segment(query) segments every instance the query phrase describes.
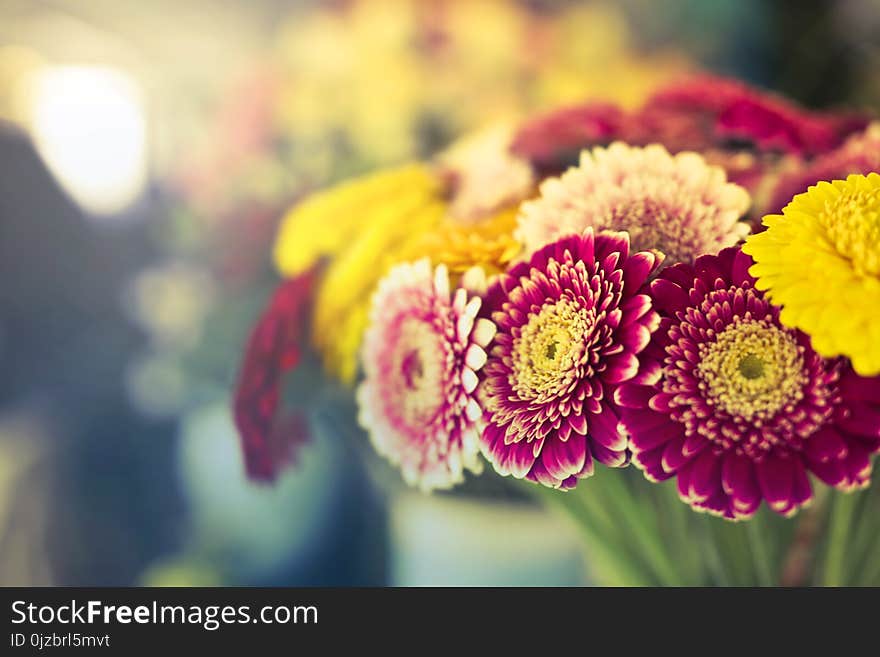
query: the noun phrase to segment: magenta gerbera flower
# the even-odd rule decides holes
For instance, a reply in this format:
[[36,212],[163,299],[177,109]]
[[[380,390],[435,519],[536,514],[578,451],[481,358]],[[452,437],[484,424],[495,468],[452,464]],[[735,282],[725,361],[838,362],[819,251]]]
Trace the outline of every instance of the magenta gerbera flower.
[[821,181],[844,180],[849,174],[866,174],[880,170],[880,122],[874,122],[865,130],[852,136],[839,148],[808,162],[801,162],[791,170],[785,172],[780,176],[773,189],[767,213],[781,213],[782,209],[798,194],[805,192],[811,186]]
[[432,269],[427,258],[415,263],[398,265],[381,281],[373,298],[369,327],[365,335],[362,355],[365,380],[358,389],[359,421],[368,432],[377,451],[399,466],[406,482],[425,491],[450,487],[463,481],[463,471],[481,472],[478,438],[482,427],[481,410],[476,400],[477,372],[487,360],[485,350],[495,332],[492,321],[477,317],[482,300],[460,286],[451,294],[447,267],[440,265]]
[[733,519],[751,517],[764,499],[778,513],[791,515],[813,497],[808,472],[831,486],[846,490],[865,486],[869,481],[872,453],[880,449],[880,379],[858,378],[843,359],[825,360],[812,349],[808,335],[780,324],[778,308],[767,301],[748,272],[752,259],[736,247],[698,258],[693,266],[682,264],[665,269],[650,285],[650,294],[662,320],[645,354],[645,365],[662,367],[659,381],[626,383],[615,391],[615,400],[622,408],[620,420],[629,433],[634,463],[654,482],[676,476],[679,496],[692,507]]
[[627,436],[618,428],[618,415],[611,396],[616,386],[626,381],[650,382],[652,376],[641,367],[639,355],[644,350],[659,319],[646,295],[638,291],[660,262],[661,255],[650,252],[630,253],[629,234],[610,232],[596,234],[589,228],[584,234],[567,236],[535,252],[528,262],[519,263],[497,279],[490,288],[484,306],[498,328],[479,390],[487,425],[482,434],[481,449],[498,473],[526,479],[554,488],[572,489],[579,479],[592,475],[594,459],[610,467],[627,463]]

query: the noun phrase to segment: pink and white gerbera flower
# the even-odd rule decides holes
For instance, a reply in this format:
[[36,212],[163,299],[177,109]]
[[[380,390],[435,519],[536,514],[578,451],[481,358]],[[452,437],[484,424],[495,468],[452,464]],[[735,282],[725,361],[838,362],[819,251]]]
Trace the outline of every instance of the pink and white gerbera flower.
[[397,265],[380,283],[372,301],[370,325],[366,333],[362,355],[365,379],[357,391],[360,424],[368,431],[376,450],[400,468],[406,482],[425,491],[448,488],[462,482],[464,471],[481,472],[478,438],[482,427],[481,410],[474,395],[478,380],[476,373],[486,361],[485,348],[494,337],[495,327],[490,320],[477,317],[482,301],[462,287],[451,292],[447,268],[442,264],[433,269],[427,258],[414,263]]

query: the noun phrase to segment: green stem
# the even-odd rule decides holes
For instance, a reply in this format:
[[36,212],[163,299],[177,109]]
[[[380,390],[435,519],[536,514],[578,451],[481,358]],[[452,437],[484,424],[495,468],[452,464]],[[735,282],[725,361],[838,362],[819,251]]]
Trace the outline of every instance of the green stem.
[[[880,586],[880,558],[876,558],[866,561],[865,566],[861,573],[861,577],[857,585],[862,586]],[[874,555],[880,553],[880,540],[877,540],[873,545],[871,554]]]
[[844,582],[844,564],[846,553],[846,546],[853,514],[856,504],[856,495],[836,492],[831,511],[828,545],[826,553],[823,585],[828,586],[841,586]]
[[743,523],[733,523],[729,521],[715,518],[707,518],[706,521],[711,530],[711,536],[720,555],[725,570],[731,586],[754,586],[756,582],[755,572],[748,539],[746,535],[747,530]]
[[713,531],[704,523],[700,523],[698,530],[700,534],[702,546],[702,555],[707,569],[714,578],[716,585],[727,587],[731,585],[731,579],[724,565],[724,560],[718,548],[718,542]]
[[859,576],[858,581],[852,582],[856,585],[864,585],[867,581],[868,571],[875,562],[880,562],[875,556],[880,548],[880,492],[880,486],[876,482],[872,488],[859,494],[860,502],[853,525],[853,533],[851,538],[848,562]]
[[590,503],[585,503],[580,491],[562,492],[528,484],[528,488],[532,494],[542,502],[563,513],[574,521],[585,542],[585,556],[591,571],[603,584],[625,586],[648,586],[655,583],[649,575],[632,559],[627,557],[626,551],[620,549],[619,538],[613,534],[603,530],[604,520],[596,513],[597,509]]
[[622,472],[609,473],[602,484],[610,495],[608,497],[621,517],[622,523],[638,546],[641,554],[661,584],[671,586],[681,585],[681,579],[656,528],[656,517],[651,516],[629,488]]
[[691,522],[693,513],[679,498],[674,484],[668,482],[659,486],[651,484],[655,503],[660,512],[660,528],[667,542],[674,544],[673,550],[681,575],[681,584],[690,586],[700,586],[706,583],[706,566],[702,557],[700,541],[694,534]]
[[760,517],[757,516],[748,522],[746,529],[756,574],[757,574],[759,586],[773,586],[774,580],[770,560],[770,556],[763,535],[766,525],[762,522]]

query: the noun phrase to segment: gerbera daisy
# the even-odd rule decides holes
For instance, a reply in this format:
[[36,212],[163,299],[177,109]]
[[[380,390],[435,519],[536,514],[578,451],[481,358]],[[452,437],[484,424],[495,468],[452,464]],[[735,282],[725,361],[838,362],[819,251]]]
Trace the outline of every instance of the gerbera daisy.
[[514,237],[518,207],[514,206],[502,210],[478,222],[464,223],[447,218],[412,245],[413,258],[426,253],[430,253],[433,259],[446,265],[452,274],[461,274],[477,265],[492,275],[504,270],[507,266],[521,251],[521,245]]
[[572,489],[579,479],[592,475],[594,459],[610,467],[627,463],[627,438],[618,428],[618,416],[611,399],[614,388],[624,381],[644,379],[638,356],[646,346],[658,319],[647,296],[637,291],[659,264],[660,256],[651,252],[631,253],[627,232],[595,234],[590,228],[584,234],[567,236],[537,251],[528,262],[521,262],[493,282],[487,294],[485,311],[499,327],[479,389],[487,425],[482,434],[481,449],[498,473],[526,479],[554,488]]
[[743,188],[728,182],[723,168],[708,165],[697,153],[683,153],[673,156],[662,146],[631,147],[619,142],[607,147],[582,152],[580,165],[569,170],[560,177],[548,179],[540,186],[541,198],[522,204],[517,235],[529,254],[562,235],[582,231],[588,227],[629,231],[634,249],[657,248],[667,256],[668,262],[691,261],[695,256],[734,244],[748,232],[748,224],[739,221],[750,206],[749,195]]
[[401,468],[405,481],[426,491],[450,487],[462,481],[464,469],[480,473],[478,438],[481,425],[481,411],[474,394],[478,382],[476,373],[486,361],[486,348],[495,333],[495,326],[487,319],[477,317],[482,300],[460,287],[451,294],[447,269],[442,264],[432,269],[427,258],[415,263],[398,265],[380,282],[372,301],[369,327],[366,333],[362,353],[365,381],[358,387],[359,422],[368,432],[377,451]]
[[448,181],[450,190],[449,213],[452,218],[464,223],[473,223],[493,214],[502,208],[518,203],[532,193],[535,185],[534,174],[528,161],[512,152],[510,147],[513,136],[513,130],[507,124],[499,124],[455,143],[438,157],[438,164],[442,177]]
[[785,325],[799,328],[808,333],[817,352],[826,357],[842,355],[850,358],[856,372],[864,376],[880,375],[880,325],[877,310],[880,305],[880,175],[873,173],[866,175],[851,175],[845,181],[821,182],[795,197],[783,210],[782,215],[765,215],[763,222],[767,230],[750,238],[743,249],[756,260],[751,272],[758,279],[756,286],[782,307],[781,318]]
[[846,490],[867,485],[871,470],[870,455],[880,447],[880,380],[858,378],[843,360],[825,360],[814,351],[807,335],[780,323],[779,309],[768,301],[748,272],[752,260],[737,247],[698,258],[694,265],[679,264],[663,271],[650,285],[650,294],[662,320],[644,356],[646,365],[662,368],[658,381],[622,384],[615,392],[615,401],[622,407],[621,420],[629,435],[634,462],[652,482],[676,477],[680,497],[694,508],[733,519],[751,517],[764,499],[777,512],[790,515],[812,498],[808,471],[831,486]]
[[278,271],[285,276],[294,276],[312,267],[319,259],[344,253],[352,244],[377,223],[382,224],[390,214],[396,220],[401,212],[439,197],[441,189],[440,182],[428,166],[420,164],[408,164],[345,181],[335,186],[308,196],[289,211],[281,222],[274,248],[274,258]]

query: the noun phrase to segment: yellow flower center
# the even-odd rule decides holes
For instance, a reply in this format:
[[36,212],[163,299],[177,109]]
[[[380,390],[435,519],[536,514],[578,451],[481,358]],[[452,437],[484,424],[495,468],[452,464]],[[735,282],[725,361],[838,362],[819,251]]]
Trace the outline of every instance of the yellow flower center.
[[400,394],[395,399],[397,411],[406,422],[411,425],[430,421],[445,399],[442,387],[444,376],[444,349],[433,330],[419,319],[407,318],[402,324],[398,343],[394,351],[393,373],[398,382],[395,388]]
[[587,346],[587,338],[595,323],[595,314],[569,299],[562,299],[551,304],[546,304],[539,313],[532,315],[513,345],[512,386],[521,398],[545,401],[566,391],[576,382],[578,365],[582,362]]
[[858,274],[875,276],[880,275],[880,188],[867,189],[848,185],[843,192],[827,202],[819,215],[819,219],[824,227],[829,240],[840,254],[851,261],[854,269]]
[[732,324],[718,335],[715,342],[700,345],[700,363],[696,368],[701,380],[700,387],[710,402],[715,404],[732,416],[747,420],[769,418],[782,408],[803,398],[802,389],[806,382],[806,376],[803,371],[803,351],[792,335],[764,320],[741,319],[737,317]]

